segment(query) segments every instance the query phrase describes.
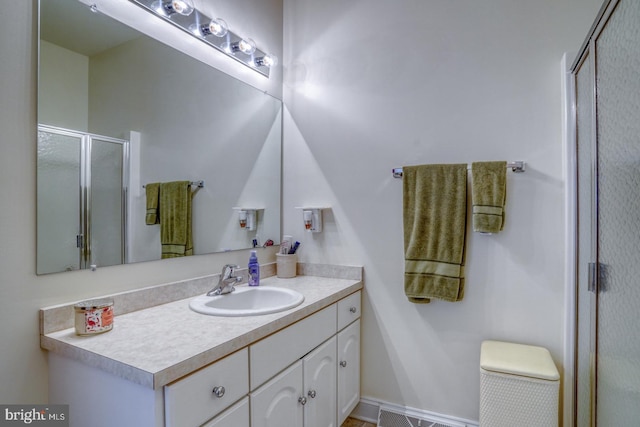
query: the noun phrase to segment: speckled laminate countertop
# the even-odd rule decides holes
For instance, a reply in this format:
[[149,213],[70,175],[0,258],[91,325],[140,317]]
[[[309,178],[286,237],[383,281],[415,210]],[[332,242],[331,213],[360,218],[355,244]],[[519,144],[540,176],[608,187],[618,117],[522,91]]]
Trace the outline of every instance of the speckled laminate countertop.
[[280,279],[274,276],[261,280],[261,286],[273,286],[294,289],[304,295],[305,299],[302,304],[292,309],[268,315],[241,317],[220,317],[203,315],[193,312],[188,305],[191,297],[116,316],[113,330],[103,334],[82,337],[76,335],[72,328],[41,334],[41,348],[71,358],[150,388],[161,387],[267,336],[325,307],[362,288],[362,281],[357,279],[346,279],[311,276],[300,276],[290,279]]

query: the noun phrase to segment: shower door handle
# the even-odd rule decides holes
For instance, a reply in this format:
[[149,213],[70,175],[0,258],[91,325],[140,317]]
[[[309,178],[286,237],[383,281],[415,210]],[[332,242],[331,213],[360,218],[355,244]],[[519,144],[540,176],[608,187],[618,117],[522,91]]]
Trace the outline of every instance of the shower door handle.
[[588,278],[587,291],[595,293],[596,291],[597,285],[596,280],[597,274],[597,270],[596,263],[591,262],[589,263],[588,264]]
[[606,292],[607,287],[607,282],[609,266],[607,264],[597,263],[588,263],[588,286],[587,288],[589,292],[598,293]]
[[76,240],[77,248],[83,248],[84,246],[84,237],[82,234],[78,234],[76,237]]

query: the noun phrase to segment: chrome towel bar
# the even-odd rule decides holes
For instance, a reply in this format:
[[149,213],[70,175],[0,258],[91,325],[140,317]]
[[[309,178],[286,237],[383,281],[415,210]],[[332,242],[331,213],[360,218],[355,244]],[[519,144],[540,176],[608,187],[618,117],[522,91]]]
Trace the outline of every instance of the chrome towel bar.
[[[526,166],[524,161],[514,161],[512,162],[508,162],[506,167],[511,169],[514,173],[521,173],[525,172]],[[395,168],[391,170],[394,178],[403,178],[403,168]],[[471,170],[471,165],[467,165],[467,170]]]

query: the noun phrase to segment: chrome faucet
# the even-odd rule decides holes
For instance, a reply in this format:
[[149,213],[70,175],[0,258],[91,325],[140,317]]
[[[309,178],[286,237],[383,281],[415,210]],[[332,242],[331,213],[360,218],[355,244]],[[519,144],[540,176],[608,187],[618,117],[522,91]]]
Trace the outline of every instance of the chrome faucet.
[[234,284],[242,281],[242,276],[234,276],[234,270],[240,267],[237,265],[228,264],[223,267],[217,286],[215,287],[207,293],[207,296],[214,296],[227,294],[233,292],[235,289]]

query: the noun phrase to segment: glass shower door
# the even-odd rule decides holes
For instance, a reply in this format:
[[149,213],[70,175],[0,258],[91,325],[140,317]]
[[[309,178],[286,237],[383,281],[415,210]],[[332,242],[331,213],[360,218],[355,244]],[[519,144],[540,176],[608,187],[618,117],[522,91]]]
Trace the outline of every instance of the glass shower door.
[[110,266],[124,263],[125,257],[125,195],[123,190],[125,174],[125,146],[119,141],[92,135],[90,141],[90,169],[91,173],[89,222],[89,240],[90,244],[88,258],[91,265]]
[[619,0],[602,31],[595,40],[597,104],[597,152],[598,260],[600,268],[598,288],[597,371],[597,396],[596,417],[598,426],[631,426],[640,424],[640,317],[638,307],[640,303],[640,51],[640,0]]
[[578,185],[577,329],[576,352],[576,426],[640,426],[640,316],[637,309],[640,304],[640,73],[640,0],[612,0],[606,4],[589,39],[588,47],[574,67],[576,94]]
[[37,190],[37,274],[45,274],[55,272],[81,269],[81,254],[78,247],[81,232],[81,157],[82,135],[61,131],[56,133],[40,128],[38,132]]
[[577,260],[576,315],[577,319],[576,340],[575,398],[576,412],[576,426],[590,426],[591,412],[595,407],[591,390],[595,390],[595,320],[596,294],[590,290],[589,282],[593,273],[590,269],[596,257],[594,241],[595,213],[593,180],[595,175],[592,159],[594,152],[594,129],[593,111],[594,95],[593,69],[590,55],[586,54],[576,71],[575,83],[576,113],[577,184]]
[[37,196],[38,200],[37,227],[37,274],[43,274],[89,268],[93,265],[100,266],[123,264],[126,258],[126,197],[128,174],[128,141],[69,130],[40,125],[38,129]]

